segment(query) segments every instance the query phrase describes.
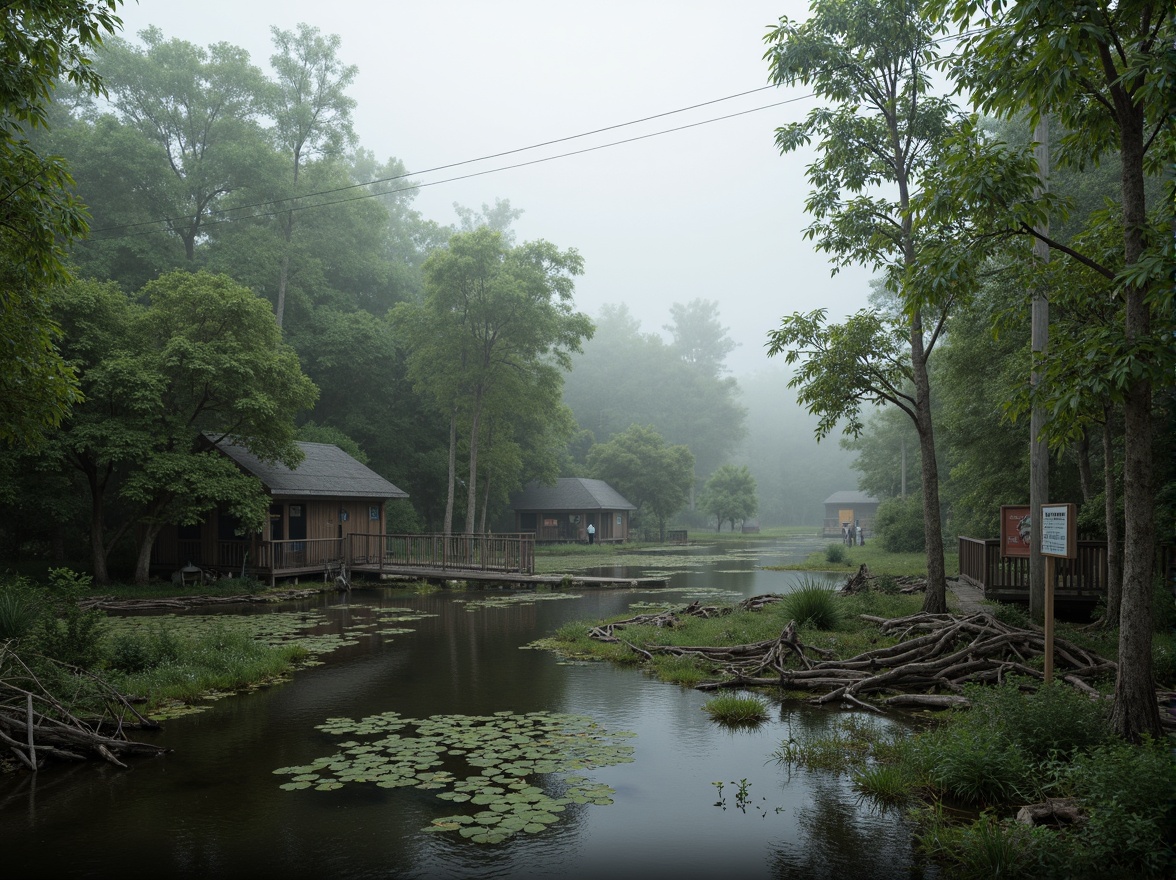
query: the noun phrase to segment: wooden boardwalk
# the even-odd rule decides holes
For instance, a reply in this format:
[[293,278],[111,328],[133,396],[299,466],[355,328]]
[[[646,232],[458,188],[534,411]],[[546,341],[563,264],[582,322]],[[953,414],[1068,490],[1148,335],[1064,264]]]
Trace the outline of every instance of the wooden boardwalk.
[[646,587],[665,587],[669,581],[663,577],[644,577],[634,578],[606,577],[570,574],[539,574],[477,569],[462,569],[454,567],[441,568],[371,563],[365,564],[355,563],[350,566],[350,572],[400,578],[440,582],[458,580],[519,587],[558,586],[614,588]]

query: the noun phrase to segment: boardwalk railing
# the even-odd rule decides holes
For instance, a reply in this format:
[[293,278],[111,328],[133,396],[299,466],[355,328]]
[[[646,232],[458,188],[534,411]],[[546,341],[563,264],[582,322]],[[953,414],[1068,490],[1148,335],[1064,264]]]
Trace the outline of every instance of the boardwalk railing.
[[[999,539],[978,539],[958,537],[960,574],[985,590],[986,597],[1000,599],[1027,598],[1029,587],[1029,560],[1025,557],[1001,557]],[[1056,560],[1054,589],[1059,598],[1092,599],[1105,594],[1107,586],[1107,555],[1105,541],[1081,541],[1077,541],[1077,557],[1071,560],[1061,559]]]
[[453,535],[429,534],[402,535],[354,534],[346,536],[346,561],[352,567],[378,571],[388,568],[414,568],[439,571],[489,571],[526,574],[534,573],[534,558],[535,537],[533,533],[514,534],[467,534]]

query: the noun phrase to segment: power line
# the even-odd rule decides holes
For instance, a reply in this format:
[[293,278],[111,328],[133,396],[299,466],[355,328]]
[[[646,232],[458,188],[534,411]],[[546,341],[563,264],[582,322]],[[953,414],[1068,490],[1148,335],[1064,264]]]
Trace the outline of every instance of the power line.
[[[769,85],[641,118],[539,143],[469,159],[355,184],[318,191],[298,196],[263,201],[210,212],[209,217],[244,211],[254,208],[279,205],[304,199],[333,194],[465,166],[579,139],[643,123],[746,96],[777,87]],[[595,149],[600,149],[729,118],[743,114],[729,115],[635,138],[626,139],[587,150],[581,150],[492,170],[406,187],[393,191],[367,194],[357,198],[369,198],[409,191],[427,186],[459,180],[573,155]],[[109,226],[91,230],[91,235],[175,222],[189,219],[189,215]],[[281,209],[242,217],[208,221],[214,223],[268,216],[320,205],[316,204]],[[335,204],[358,199],[344,199],[320,204]],[[766,109],[780,104],[773,104],[755,109]],[[109,236],[106,240],[125,236]]]
[[[402,180],[414,176],[430,174],[571,141],[643,123],[758,93],[779,86],[769,85],[577,134],[425,169],[280,199],[269,200],[212,211],[201,224],[201,228],[242,220],[255,219],[402,193],[570,157],[689,129],[813,98],[812,93],[743,111],[583,149],[443,179],[404,186],[397,189],[308,204],[291,204],[285,207],[233,217],[228,215],[269,206],[276,206]],[[189,220],[190,214],[128,224],[120,224],[91,230],[91,240],[104,241],[155,234],[159,225]],[[980,30],[971,30],[956,34],[951,34],[932,40],[932,44],[949,42],[978,34]],[[99,234],[120,231],[124,234],[95,238]],[[128,231],[148,226],[155,228],[136,233]]]

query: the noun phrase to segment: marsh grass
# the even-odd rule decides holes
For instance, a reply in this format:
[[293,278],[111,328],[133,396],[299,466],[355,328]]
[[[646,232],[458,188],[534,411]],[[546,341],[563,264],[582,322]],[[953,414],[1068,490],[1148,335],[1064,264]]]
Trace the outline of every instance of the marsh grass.
[[785,595],[782,604],[788,617],[796,621],[799,626],[804,629],[835,630],[839,627],[842,615],[842,607],[836,590],[810,577],[805,579],[791,592]]
[[119,635],[109,646],[111,679],[123,692],[146,698],[150,709],[174,701],[191,702],[211,692],[233,691],[279,679],[309,655],[306,648],[298,644],[289,644],[276,647],[268,646],[245,633],[218,627],[207,633],[187,637],[162,628],[141,636]]
[[702,658],[666,655],[655,656],[649,668],[660,680],[692,688],[713,677],[713,670],[710,664],[706,663]]
[[741,726],[758,725],[768,719],[767,706],[760,697],[726,693],[713,698],[703,705],[703,709],[714,720],[728,725]]
[[919,788],[918,780],[909,773],[906,767],[894,764],[871,764],[851,771],[850,776],[852,785],[857,790],[879,804],[891,806],[899,805],[909,802]]
[[0,641],[11,639],[20,639],[31,632],[42,612],[44,603],[30,583],[22,577],[14,577],[0,583]]

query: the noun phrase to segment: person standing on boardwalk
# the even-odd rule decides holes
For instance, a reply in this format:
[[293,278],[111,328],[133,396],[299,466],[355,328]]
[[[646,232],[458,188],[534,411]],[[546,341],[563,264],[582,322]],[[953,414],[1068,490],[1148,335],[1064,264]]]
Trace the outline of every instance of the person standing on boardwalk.
[[587,527],[587,534],[588,542],[590,545],[594,544],[595,528],[593,524],[589,523]]

